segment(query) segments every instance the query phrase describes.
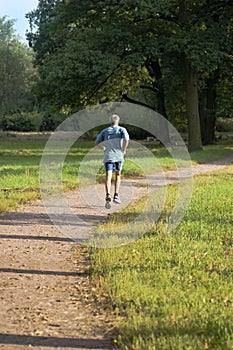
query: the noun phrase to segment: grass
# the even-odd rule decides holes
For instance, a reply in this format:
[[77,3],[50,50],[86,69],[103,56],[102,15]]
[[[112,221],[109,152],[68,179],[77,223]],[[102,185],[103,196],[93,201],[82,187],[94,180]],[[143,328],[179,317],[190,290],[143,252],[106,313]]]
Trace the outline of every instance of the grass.
[[19,204],[23,204],[29,201],[35,200],[39,198],[39,185],[38,181],[39,169],[39,164],[43,148],[45,143],[38,141],[33,142],[17,141],[10,141],[6,140],[0,142],[0,212],[8,211],[16,208]]
[[[190,154],[190,158],[193,165],[204,163],[226,157],[232,154],[233,149],[232,140],[228,141],[223,141],[213,145],[203,146],[204,153],[203,151],[195,151]],[[161,147],[156,147],[150,143],[145,145],[151,150],[162,166],[166,170],[170,170],[174,169],[174,163],[168,151],[164,148],[160,146]]]
[[[40,139],[38,135],[33,139],[27,135],[15,135],[15,137],[5,137],[0,140],[0,213],[9,210],[16,208],[18,204],[37,199],[40,197],[39,170],[39,165],[46,141]],[[102,153],[93,147],[93,142],[79,141],[73,145],[65,159],[62,175],[64,190],[71,190],[77,188],[78,184],[78,176],[81,180],[90,178],[91,181],[96,180],[93,169],[97,169],[97,181],[104,182],[104,169],[102,165]],[[123,176],[129,177],[140,176],[162,170],[170,169],[174,169],[175,164],[169,152],[164,148],[153,143],[145,143],[141,145],[138,143],[135,150],[131,145],[129,148],[128,157],[125,161],[124,166]],[[191,154],[193,164],[223,157],[229,155],[233,148],[231,139],[215,145],[206,147],[204,152],[196,152]],[[87,161],[89,169],[84,167],[85,173],[78,173],[79,166],[81,161],[86,154],[88,154]],[[151,151],[155,157],[152,157],[147,150]]]
[[[19,204],[23,204],[40,198],[39,167],[41,159],[46,143],[46,141],[41,141],[37,139],[33,140],[22,141],[23,137],[18,137],[17,140],[13,139],[8,140],[7,138],[0,141],[0,213],[15,209]],[[78,148],[74,146],[70,151],[63,167],[63,175],[64,189],[67,190],[74,189],[77,185],[77,170],[81,160],[90,147],[91,143],[84,142],[80,143]]]
[[[195,180],[195,189],[190,207],[182,223],[170,234],[166,234],[164,228],[164,222],[172,208],[176,186],[169,186],[168,197],[165,209],[159,222],[145,235],[140,239],[130,244],[116,248],[92,250],[92,263],[93,273],[99,281],[103,294],[107,294],[111,304],[114,309],[117,330],[115,340],[121,350],[179,350],[188,349],[192,350],[209,349],[229,350],[233,348],[233,308],[232,269],[233,264],[232,253],[233,239],[232,235],[233,213],[232,182],[228,181],[233,177],[233,166],[215,174],[198,176]],[[126,212],[113,215],[110,220],[115,229],[127,221]],[[128,212],[130,219],[132,214],[131,207]],[[132,210],[137,212],[137,205]]]
[[[182,223],[170,234],[166,234],[165,226],[167,222],[167,218],[173,207],[177,189],[175,185],[169,186],[166,205],[158,223],[149,229],[144,236],[130,244],[118,248],[104,249],[91,249],[93,274],[100,287],[99,291],[107,296],[115,315],[116,336],[115,341],[121,350],[197,350],[201,349],[226,350],[233,348],[232,285],[232,249],[233,243],[232,232],[233,216],[232,183],[233,167],[229,167],[213,175],[201,175],[196,178],[191,205]],[[0,142],[0,212],[11,210],[20,204],[39,198],[39,165],[46,141],[33,140],[23,141],[17,139],[9,142],[7,138]],[[78,186],[77,175],[80,162],[93,146],[90,142],[80,142],[73,146],[66,158],[63,170],[64,189],[69,190]],[[190,155],[194,164],[223,157],[232,153],[232,142],[226,141],[216,145],[205,147],[205,152],[197,152]],[[126,208],[123,212],[111,215],[108,224],[113,233],[118,231],[120,225],[131,222],[142,210],[144,203],[142,198],[135,206]],[[137,166],[132,158],[125,159],[124,176],[143,175],[144,171],[151,172],[156,168],[151,162],[151,157],[143,157]],[[169,154],[163,147],[145,144],[153,153],[163,169],[174,169],[174,163]],[[90,167],[95,166],[97,151],[95,148],[90,155]],[[99,164],[98,179],[103,181],[103,169]],[[83,177],[88,176],[84,172]]]

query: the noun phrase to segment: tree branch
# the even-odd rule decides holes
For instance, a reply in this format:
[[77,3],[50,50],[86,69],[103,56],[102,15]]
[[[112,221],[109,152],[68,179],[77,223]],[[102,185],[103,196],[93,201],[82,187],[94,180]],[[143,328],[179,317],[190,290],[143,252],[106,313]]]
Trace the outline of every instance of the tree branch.
[[113,69],[112,72],[103,79],[103,81],[96,86],[89,97],[88,96],[88,101],[90,101],[95,94],[100,90],[113,75],[118,68],[120,67],[121,63],[119,63],[114,71]]
[[136,104],[144,107],[149,108],[155,111],[156,111],[156,109],[152,107],[147,104],[133,99],[129,97],[125,94],[124,95],[123,93],[122,98],[128,102],[133,103],[131,104]]
[[147,89],[152,91],[156,93],[160,92],[159,91],[159,89],[157,87],[153,86],[149,86],[142,84],[140,84],[140,88],[143,89]]

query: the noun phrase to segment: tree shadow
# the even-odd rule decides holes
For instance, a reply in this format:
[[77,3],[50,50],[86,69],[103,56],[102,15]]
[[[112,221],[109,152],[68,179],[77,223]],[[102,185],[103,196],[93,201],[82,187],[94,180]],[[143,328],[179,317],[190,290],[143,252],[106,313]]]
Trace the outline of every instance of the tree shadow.
[[31,240],[44,241],[61,242],[71,242],[73,241],[69,238],[61,237],[55,237],[43,236],[39,236],[21,235],[12,235],[2,234],[4,235],[0,235],[0,239],[8,239]]
[[21,269],[7,268],[0,268],[0,273],[8,273],[27,274],[41,275],[60,276],[81,277],[88,276],[89,274],[90,273],[82,272],[84,273],[75,272],[69,271],[71,272],[63,271],[58,271],[40,270]]
[[87,349],[91,350],[100,349],[104,349],[108,350],[112,349],[110,342],[106,339],[93,339],[89,338],[85,339],[81,338],[64,338],[54,337],[32,336],[27,335],[9,334],[0,334],[0,344],[9,345],[17,345],[38,346],[59,348],[80,349]]
[[[51,218],[46,214],[36,214],[28,212],[13,212],[6,215],[0,215],[0,226],[3,225],[15,226],[20,225],[24,225],[28,226],[33,224],[38,225],[43,225],[47,226],[52,224]],[[82,221],[94,224],[98,224],[101,221],[103,221],[103,216],[99,215],[83,214],[74,214],[70,213],[72,214],[51,215],[54,220],[54,217],[57,225],[66,225],[70,223],[73,226],[82,226],[83,222]]]

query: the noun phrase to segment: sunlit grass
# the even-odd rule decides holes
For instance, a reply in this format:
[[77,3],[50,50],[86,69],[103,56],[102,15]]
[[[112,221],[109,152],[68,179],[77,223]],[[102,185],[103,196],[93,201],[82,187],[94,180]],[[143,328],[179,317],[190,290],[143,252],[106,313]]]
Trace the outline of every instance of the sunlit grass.
[[[32,140],[11,139],[10,141],[6,138],[0,142],[0,212],[7,210],[7,202],[9,202],[9,197],[6,190],[14,188],[16,193],[23,189],[27,191],[21,193],[22,198],[26,192],[31,192],[31,198],[38,197],[40,185],[39,180],[39,167],[46,143],[46,141]],[[74,143],[70,149],[64,157],[62,167],[62,173],[57,174],[62,178],[64,190],[73,190],[79,186],[79,179],[84,184],[90,182],[103,182],[105,177],[105,172],[102,160],[103,156],[100,150],[96,149],[93,141],[79,141]],[[133,141],[128,150],[123,168],[122,177],[129,177],[142,176],[159,171],[170,169],[174,169],[176,165],[170,153],[164,147],[151,143],[142,143],[138,151],[137,147],[133,149]],[[233,147],[229,140],[215,145],[206,147],[204,152],[191,153],[192,162],[195,164],[227,156],[232,153]],[[56,155],[59,149],[61,153],[66,149],[66,143],[60,141],[56,146],[54,152],[51,149],[51,163]],[[79,172],[80,165],[84,157],[87,157],[88,168],[86,172]],[[19,201],[17,196],[12,197],[9,211],[14,202],[16,207]],[[147,149],[153,153],[147,153]]]
[[[197,350],[201,349],[230,350],[233,345],[232,337],[233,331],[232,303],[233,299],[232,286],[232,250],[233,242],[232,233],[233,219],[232,184],[233,168],[229,167],[213,175],[203,175],[196,178],[191,205],[182,223],[170,234],[165,234],[169,214],[173,207],[177,191],[176,186],[169,186],[166,204],[159,221],[140,239],[118,248],[100,249],[92,249],[93,256],[92,269],[103,293],[108,295],[117,320],[116,325],[118,330],[116,341],[123,350],[175,350],[188,349]],[[39,198],[39,166],[45,143],[40,141],[10,141],[0,142],[0,212],[11,210],[18,205]],[[123,176],[139,176],[162,169],[173,169],[175,165],[173,159],[163,147],[148,144],[156,159],[151,163],[151,157],[130,157],[125,160]],[[81,160],[93,147],[93,142],[78,142],[72,147],[65,159],[62,175],[65,190],[78,188],[78,173]],[[233,148],[229,141],[221,144],[205,147],[205,151],[191,154],[192,162],[195,164],[224,157],[232,153]],[[123,212],[109,216],[108,226],[114,233],[119,226],[134,220],[143,207],[143,198],[137,205],[126,208]],[[101,182],[104,177],[104,170],[101,159],[96,179]],[[95,156],[89,164],[91,173],[93,167],[97,166]],[[84,172],[82,177],[89,177]]]
[[[172,233],[166,235],[166,228],[165,224],[174,204],[176,185],[169,186],[167,204],[159,221],[149,232],[140,239],[130,244],[116,248],[92,250],[92,263],[93,273],[99,281],[104,295],[108,295],[116,316],[116,340],[120,349],[129,350],[173,350],[188,349],[197,350],[201,349],[230,350],[233,345],[233,305],[232,272],[233,260],[232,256],[233,244],[232,230],[233,222],[233,183],[229,181],[233,175],[233,165],[218,173],[210,175],[203,175],[196,178],[192,201],[184,219]],[[110,224],[115,226],[116,233],[118,226],[132,218],[132,211],[137,214],[138,210],[137,205],[127,211],[110,216]]]

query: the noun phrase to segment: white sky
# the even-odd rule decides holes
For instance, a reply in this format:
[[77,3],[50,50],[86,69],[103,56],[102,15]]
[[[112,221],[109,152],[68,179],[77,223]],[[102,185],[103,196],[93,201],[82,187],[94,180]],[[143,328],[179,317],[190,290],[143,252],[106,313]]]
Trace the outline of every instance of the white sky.
[[27,29],[29,29],[29,23],[27,19],[25,18],[25,14],[37,8],[38,0],[0,0],[0,17],[8,16],[7,17],[7,19],[13,19],[17,20],[14,26],[16,32],[20,37],[24,42],[25,40],[25,34]]

